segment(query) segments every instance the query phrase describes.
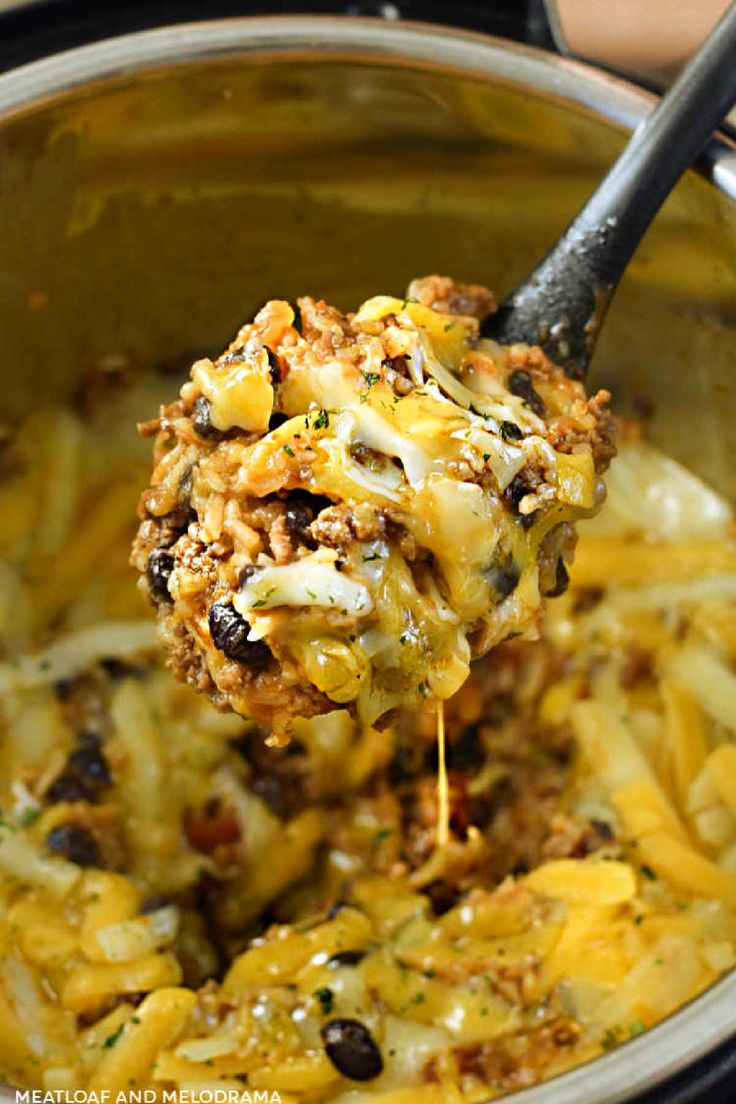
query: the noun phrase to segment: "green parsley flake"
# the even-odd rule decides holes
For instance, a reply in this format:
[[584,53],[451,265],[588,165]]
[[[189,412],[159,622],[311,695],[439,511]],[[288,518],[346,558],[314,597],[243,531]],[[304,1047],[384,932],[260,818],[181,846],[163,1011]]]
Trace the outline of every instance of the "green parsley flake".
[[323,1015],[328,1015],[332,1012],[334,1001],[334,995],[332,990],[328,987],[320,987],[314,991],[314,997],[319,1001]]
[[277,588],[274,586],[267,591],[263,597],[252,603],[252,608],[260,608],[266,605],[268,600]]
[[125,1028],[125,1024],[123,1021],[115,1031],[106,1037],[102,1044],[103,1049],[110,1049],[116,1045],[120,1038]]

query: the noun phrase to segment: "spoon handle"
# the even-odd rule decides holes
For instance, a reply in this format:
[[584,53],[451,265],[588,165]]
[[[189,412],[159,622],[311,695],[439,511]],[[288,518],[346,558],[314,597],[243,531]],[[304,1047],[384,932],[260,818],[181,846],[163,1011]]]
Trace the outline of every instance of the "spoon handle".
[[635,131],[625,150],[561,238],[536,269],[488,321],[487,334],[505,343],[521,342],[541,345],[552,359],[566,368],[571,375],[583,376],[611,296],[643,234],[681,174],[693,162],[736,99],[736,5],[735,1],[651,114]]

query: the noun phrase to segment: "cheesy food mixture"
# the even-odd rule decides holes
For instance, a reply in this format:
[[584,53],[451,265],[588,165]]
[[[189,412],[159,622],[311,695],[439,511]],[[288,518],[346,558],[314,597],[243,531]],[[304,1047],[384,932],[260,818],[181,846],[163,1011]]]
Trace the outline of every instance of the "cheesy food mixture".
[[285,739],[294,721],[345,707],[365,725],[374,725],[397,707],[418,707],[425,698],[448,699],[466,680],[470,662],[509,636],[536,638],[542,597],[564,592],[575,541],[574,522],[597,512],[605,493],[601,476],[615,448],[606,391],[587,399],[581,384],[566,377],[537,348],[503,347],[479,336],[480,322],[496,305],[488,290],[434,276],[413,281],[404,300],[379,294],[347,316],[318,300],[269,301],[218,359],[195,362],[178,398],[142,428],[156,437],[152,486],[142,495],[133,562],[158,610],[159,627],[175,673],[216,702],[270,727],[273,742]]

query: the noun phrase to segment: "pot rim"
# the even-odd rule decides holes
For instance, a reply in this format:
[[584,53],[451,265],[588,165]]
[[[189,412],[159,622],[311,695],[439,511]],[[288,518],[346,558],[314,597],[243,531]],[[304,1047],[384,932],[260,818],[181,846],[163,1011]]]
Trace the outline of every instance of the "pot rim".
[[[476,33],[423,23],[330,16],[283,16],[239,17],[174,25],[126,34],[79,47],[28,64],[0,76],[0,122],[89,85],[186,64],[245,55],[287,56],[296,54],[317,60],[336,59],[425,67],[470,76],[514,88],[531,88],[534,93],[595,115],[625,131],[634,129],[654,107],[658,97],[623,79],[591,66],[524,45]],[[679,1073],[736,1034],[736,971],[731,972],[666,1020],[610,1053],[512,1096],[517,1104],[578,1104],[582,1101],[616,1104],[641,1094]],[[695,168],[730,198],[736,200],[736,141],[721,131],[711,141]]]
[[[301,55],[428,65],[438,70],[455,71],[483,79],[491,76],[510,87],[532,87],[555,99],[604,117],[624,130],[633,130],[655,106],[659,97],[627,80],[586,63],[555,55],[537,48],[479,33],[435,24],[331,15],[234,17],[177,24],[124,34],[70,49],[0,74],[0,118],[95,82],[138,74],[144,71],[241,54]],[[731,198],[736,200],[736,138],[726,129],[717,132],[696,163],[697,170]]]

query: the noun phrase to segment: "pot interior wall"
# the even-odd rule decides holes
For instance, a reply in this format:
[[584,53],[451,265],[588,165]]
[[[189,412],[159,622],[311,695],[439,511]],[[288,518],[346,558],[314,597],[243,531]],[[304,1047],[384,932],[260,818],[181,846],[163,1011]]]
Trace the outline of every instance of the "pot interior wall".
[[[614,124],[536,93],[416,65],[328,59],[243,56],[185,65],[93,86],[0,122],[0,341],[7,418],[74,388],[82,374],[107,355],[123,353],[152,367],[181,366],[196,355],[215,352],[266,297],[312,293],[347,307],[375,291],[401,292],[411,276],[437,270],[508,291],[550,244],[621,147],[624,135]],[[724,490],[736,491],[736,436],[729,430],[736,408],[732,345],[736,308],[736,205],[693,172],[680,184],[642,245],[613,307],[596,362],[593,383],[610,386],[622,411],[643,400],[654,402],[653,435],[677,456]]]

